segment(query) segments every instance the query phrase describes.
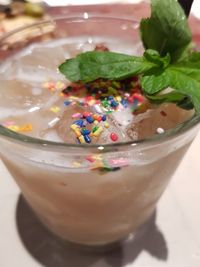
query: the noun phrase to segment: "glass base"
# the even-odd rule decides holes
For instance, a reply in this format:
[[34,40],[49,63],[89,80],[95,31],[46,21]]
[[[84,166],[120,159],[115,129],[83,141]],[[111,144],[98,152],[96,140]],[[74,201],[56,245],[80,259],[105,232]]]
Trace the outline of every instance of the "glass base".
[[[122,239],[110,243],[104,244],[94,245],[89,245],[77,243],[63,239],[55,234],[51,230],[47,228],[46,224],[40,219],[22,196],[21,196],[19,200],[19,206],[20,208],[18,213],[17,211],[17,223],[19,232],[22,239],[25,243],[27,243],[25,239],[29,238],[31,235],[33,239],[40,239],[42,236],[46,243],[50,242],[50,243],[63,248],[63,249],[67,248],[71,251],[73,250],[78,251],[99,253],[103,253],[111,251],[116,250],[124,246],[140,241],[147,233],[150,228],[155,227],[156,212],[154,211],[150,218],[133,233],[131,233],[127,236]],[[30,241],[32,244],[32,239]],[[27,229],[27,231],[24,230]]]
[[[147,221],[143,224],[133,233],[131,233],[127,236],[122,239],[109,243],[105,244],[93,245],[82,244],[63,239],[59,237],[53,233],[56,239],[60,241],[63,245],[79,251],[87,252],[100,253],[110,252],[130,243],[133,243],[137,241],[145,235],[148,231],[148,229],[155,225],[156,212],[154,211],[153,213]],[[47,230],[52,233],[50,229]]]

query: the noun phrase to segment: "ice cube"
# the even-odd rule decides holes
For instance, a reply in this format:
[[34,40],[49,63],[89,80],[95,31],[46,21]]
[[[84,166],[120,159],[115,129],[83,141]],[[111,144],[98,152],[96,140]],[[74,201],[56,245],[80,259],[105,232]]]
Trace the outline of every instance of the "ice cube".
[[[126,128],[118,122],[112,114],[106,115],[106,120],[102,120],[103,114],[94,113],[94,107],[86,106],[88,107],[83,107],[77,104],[67,107],[59,121],[52,129],[56,129],[57,133],[64,142],[71,143],[90,143],[90,138],[92,144],[102,144],[118,142],[122,142],[129,141],[130,139],[125,130]],[[79,138],[80,132],[84,136],[82,132],[83,128],[86,132],[89,130],[88,134],[84,134],[89,136],[88,141],[86,136],[82,142]],[[83,118],[84,111],[88,113],[90,118]],[[75,124],[76,126],[71,126]]]
[[74,43],[74,38],[70,43],[70,39],[69,38],[68,42],[62,45],[65,55],[65,57],[66,59],[75,57],[78,54],[83,52],[92,51],[95,49],[95,42],[94,44],[91,38],[85,38],[81,39],[81,38],[77,40],[78,41]]
[[[76,121],[80,119],[81,119],[83,112],[88,111],[86,112],[91,112],[91,110],[89,107],[85,108],[76,104],[75,105],[71,105],[67,107],[66,108],[57,124],[53,127],[52,128],[53,131],[55,129],[58,135],[61,139],[63,142],[72,143],[78,143],[78,140],[75,131],[71,129],[71,125]],[[80,116],[78,116],[75,118],[73,118],[74,113],[75,114],[80,114]],[[87,125],[87,129],[91,129],[90,125]]]
[[[128,136],[132,139],[141,139],[149,137],[155,134],[161,134],[165,132],[165,130],[171,129],[175,127],[179,124],[185,121],[191,117],[193,113],[193,111],[189,111],[179,108],[177,105],[173,104],[163,104],[161,105],[148,110],[144,113],[142,113],[134,117],[131,124],[127,128],[127,132]],[[137,133],[137,136],[134,134]]]
[[15,80],[1,80],[0,101],[1,108],[2,107],[9,107],[10,109],[15,108],[20,109],[24,109],[26,110],[36,106],[40,107],[45,106],[52,104],[52,102],[57,100],[58,96],[56,95],[51,95],[49,91],[47,89],[39,87],[38,90],[41,89],[40,94],[33,94],[33,88],[37,89],[31,85],[31,84]]
[[17,55],[13,57],[12,64],[4,64],[4,68],[1,68],[0,72],[4,74],[4,78],[10,80],[16,79],[21,81],[30,82],[40,83],[49,80],[62,80],[65,78],[60,74],[57,69],[59,65],[65,60],[65,54],[62,48],[58,47],[53,48],[49,47],[32,46],[31,48],[25,50],[24,54]]
[[63,62],[65,59],[64,52],[62,48],[63,47],[59,47],[39,46],[35,46],[37,47],[32,47],[32,49],[26,54],[22,57],[21,57],[20,61],[22,64],[23,65],[35,67],[37,68],[38,66],[46,69],[50,69],[55,70],[59,64]]

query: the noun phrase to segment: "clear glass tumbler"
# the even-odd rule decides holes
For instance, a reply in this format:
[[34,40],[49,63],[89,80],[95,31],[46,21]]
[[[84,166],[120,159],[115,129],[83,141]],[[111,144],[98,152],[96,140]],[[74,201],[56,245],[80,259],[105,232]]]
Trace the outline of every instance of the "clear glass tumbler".
[[[190,120],[161,135],[157,135],[151,138],[132,142],[103,145],[74,145],[43,140],[29,137],[12,131],[0,125],[0,156],[22,191],[23,196],[42,222],[54,233],[63,239],[86,245],[103,245],[124,239],[131,233],[135,233],[139,227],[146,222],[155,211],[156,204],[166,187],[171,177],[198,131],[199,117],[193,116]],[[117,40],[134,44],[138,42],[138,23],[135,21],[110,17],[77,15],[69,17],[61,17],[37,23],[17,30],[4,36],[0,40],[0,56],[2,61],[12,55],[18,52],[23,48],[35,42],[46,42],[52,39],[57,39],[65,37],[70,37],[88,36],[89,43],[94,36],[114,38]],[[1,94],[1,81],[0,83],[0,96]]]

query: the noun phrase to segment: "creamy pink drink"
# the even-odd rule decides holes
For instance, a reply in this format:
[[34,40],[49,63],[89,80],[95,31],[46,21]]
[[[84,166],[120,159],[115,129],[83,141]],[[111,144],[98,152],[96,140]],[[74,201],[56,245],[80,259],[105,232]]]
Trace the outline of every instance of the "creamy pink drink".
[[94,50],[97,45],[102,44],[109,50],[129,54],[139,54],[141,50],[141,43],[125,42],[107,35],[101,36],[82,35],[81,37],[69,37],[43,43],[37,43],[29,46],[3,62],[0,67],[0,122],[2,126],[1,149],[1,158],[21,189],[24,197],[43,223],[54,233],[63,239],[78,243],[90,245],[102,245],[121,240],[137,230],[153,213],[157,202],[197,131],[196,126],[186,132],[188,121],[193,115],[193,111],[184,110],[173,104],[154,105],[148,102],[142,93],[137,77],[120,82],[116,81],[109,84],[102,80],[88,85],[70,83],[58,72],[57,68],[66,58],[70,58],[81,52]]

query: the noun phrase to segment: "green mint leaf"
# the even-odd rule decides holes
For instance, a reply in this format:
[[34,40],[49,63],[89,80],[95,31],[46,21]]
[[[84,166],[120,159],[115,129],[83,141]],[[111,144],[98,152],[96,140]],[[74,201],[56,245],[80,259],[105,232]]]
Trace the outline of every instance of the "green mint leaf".
[[59,67],[60,72],[65,75],[68,80],[75,82],[80,80],[84,82],[89,82],[101,78],[112,80],[122,79],[147,72],[153,68],[159,67],[159,65],[154,62],[150,62],[144,57],[138,57],[121,54],[112,52],[90,51],[91,52],[86,52],[78,55],[76,58],[67,60],[62,64]]
[[151,49],[156,50],[163,56],[168,53],[171,55],[172,61],[178,60],[177,55],[181,56],[182,52],[184,51],[191,41],[191,34],[184,11],[176,0],[167,0],[169,1],[161,0],[151,0],[151,17],[146,19],[142,19],[140,26],[141,38],[143,42],[145,49]]
[[166,70],[166,75],[170,81],[170,87],[171,87],[176,90],[187,96],[191,99],[195,109],[198,114],[200,114],[200,81],[199,81],[190,75],[188,71],[183,72],[178,69],[173,67],[173,65]]
[[[151,17],[147,19],[143,19],[140,24],[141,37],[146,50],[143,56],[139,57],[111,52],[92,51],[77,55],[76,58],[70,59],[59,66],[60,72],[64,74],[66,78],[74,82],[80,81],[87,82],[93,81],[99,78],[111,80],[118,80],[127,78],[136,75],[140,75],[141,85],[146,96],[154,103],[172,102],[185,109],[190,109],[194,107],[197,113],[200,114],[200,53],[197,52],[191,53],[191,33],[187,23],[187,19],[181,7],[176,0],[151,0],[152,6]],[[161,92],[168,87],[174,88],[170,93]]]
[[141,77],[141,84],[142,88],[147,95],[152,95],[159,92],[168,87],[169,87],[170,83],[170,81],[166,71],[161,69],[162,70],[158,70],[150,71],[145,75]]
[[200,63],[199,61],[195,59],[195,53],[190,57],[191,61],[184,62],[184,64],[171,65],[167,68],[159,73],[150,74],[144,75],[141,79],[142,86],[144,93],[148,95],[152,95],[159,92],[168,87],[170,87],[177,91],[183,95],[189,97],[187,98],[191,99],[186,102],[178,100],[179,106],[184,107],[184,105],[191,106],[191,100],[197,113],[200,113],[200,78],[197,76],[200,71],[194,68],[194,65],[198,66]]
[[185,47],[179,48],[181,49],[176,50],[176,53],[173,53],[173,62],[176,63],[176,62],[180,62],[187,59],[187,57],[191,54],[195,47],[194,43],[190,42],[192,43],[190,43]]
[[198,81],[200,81],[200,52],[193,52],[184,60],[178,63],[174,64],[173,65],[173,69],[175,69],[188,75],[192,78],[193,78]]
[[146,95],[146,96],[151,102],[155,104],[170,103],[174,103],[178,105],[181,108],[189,110],[194,108],[193,104],[192,103],[190,98],[177,91],[172,91],[168,93],[167,93],[152,95]]
[[79,61],[75,59],[77,58],[73,58],[71,59],[65,60],[67,61],[63,63],[58,67],[59,71],[72,81],[77,81],[81,80],[81,76],[79,68]]
[[149,61],[158,65],[160,65],[160,67],[165,68],[170,64],[170,60],[171,60],[169,53],[168,53],[163,57],[161,57],[159,53],[156,51],[151,49],[147,49],[144,53],[144,57]]

